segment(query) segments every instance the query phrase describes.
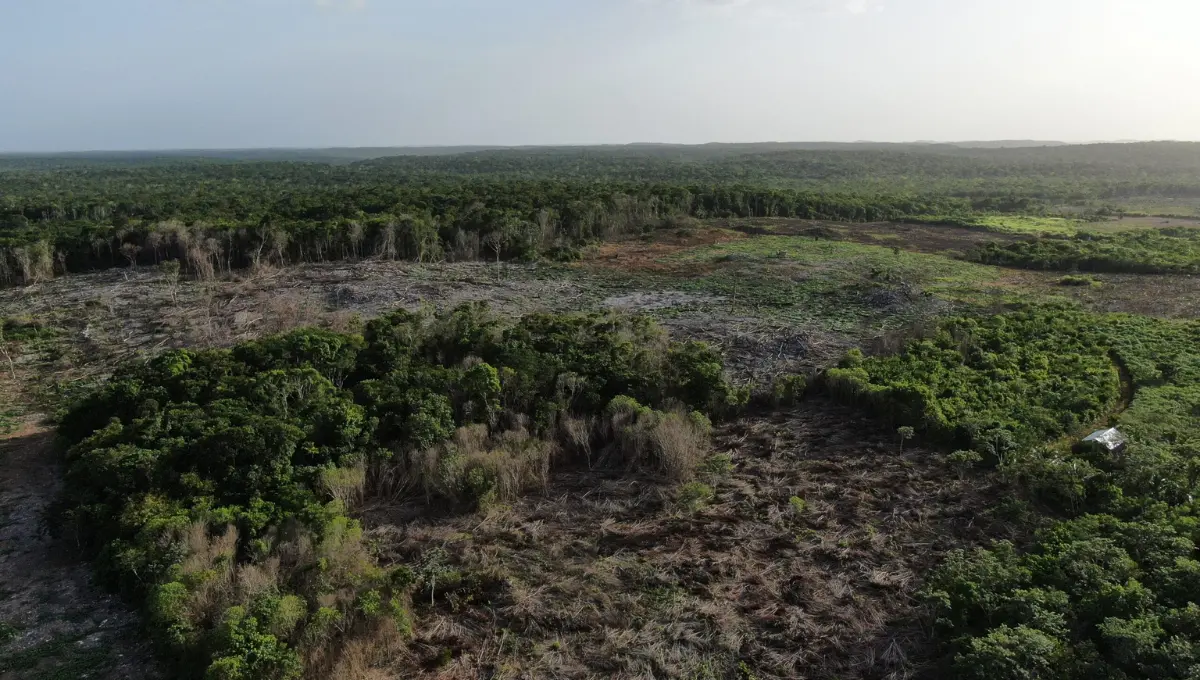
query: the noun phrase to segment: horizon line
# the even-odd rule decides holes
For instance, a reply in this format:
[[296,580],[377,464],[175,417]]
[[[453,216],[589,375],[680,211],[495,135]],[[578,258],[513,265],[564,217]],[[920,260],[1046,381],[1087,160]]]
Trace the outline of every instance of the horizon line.
[[1108,144],[1187,143],[1196,143],[1200,140],[1166,139],[1127,139],[1074,141],[1010,138],[994,139],[885,141],[865,140],[844,141],[840,140],[747,141],[731,142],[654,142],[510,144],[475,144],[467,143],[445,144],[292,146],[250,146],[107,148],[20,151],[16,150],[0,150],[0,156],[53,156],[57,155],[177,153],[196,152],[200,153],[262,151],[322,151],[371,149],[392,150],[415,149],[467,149],[484,150],[627,147],[646,146],[671,147],[736,146],[793,145],[799,144],[924,146],[979,144],[1020,144],[1026,147],[1103,145]]

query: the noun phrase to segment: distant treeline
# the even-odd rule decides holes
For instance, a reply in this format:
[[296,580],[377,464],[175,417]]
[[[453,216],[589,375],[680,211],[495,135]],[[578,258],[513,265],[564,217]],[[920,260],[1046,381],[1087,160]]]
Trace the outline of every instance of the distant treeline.
[[1048,214],[1068,205],[1097,214],[1120,212],[1122,199],[1159,197],[1187,204],[1200,199],[1200,143],[1153,143],[994,149],[931,145],[848,145],[807,148],[802,145],[734,145],[500,149],[388,157],[352,162],[346,160],[387,150],[300,151],[223,152],[215,156],[124,154],[0,157],[0,281],[30,281],[60,272],[179,259],[195,273],[246,266],[268,259],[283,262],[371,256],[420,259],[525,258],[542,255],[569,256],[581,243],[650,228],[680,217],[776,217],[860,221],[923,217],[951,221],[992,213]]
[[[967,210],[965,203],[951,198],[902,195],[872,196],[736,186],[693,186],[633,183],[446,179],[441,181],[364,185],[290,181],[277,165],[186,166],[179,174],[162,167],[100,172],[101,190],[90,189],[86,173],[51,174],[56,182],[79,182],[80,194],[55,201],[7,196],[0,211],[0,281],[31,281],[61,273],[123,265],[153,264],[170,259],[180,260],[197,276],[259,264],[375,257],[421,261],[530,258],[546,255],[568,258],[583,243],[658,227],[682,218],[774,216],[853,221],[889,220],[911,215],[952,213]],[[323,168],[293,165],[302,176]],[[222,181],[202,179],[214,172],[231,176]],[[120,183],[112,174],[141,176]]]
[[[983,148],[938,144],[786,144],[641,145],[589,147],[354,149],[193,151],[81,154],[0,156],[0,173],[16,171],[41,173],[24,189],[77,192],[85,185],[140,178],[144,170],[172,166],[172,171],[194,176],[194,166],[206,166],[209,180],[228,177],[231,167],[244,179],[286,176],[289,183],[367,184],[452,176],[497,179],[549,179],[678,184],[734,184],[859,193],[935,193],[975,199],[1002,198],[1035,199],[1049,203],[1100,201],[1135,196],[1200,197],[1200,143],[1157,142],[1151,143],[1036,146],[1017,148]],[[69,186],[46,181],[46,173],[72,180]]]

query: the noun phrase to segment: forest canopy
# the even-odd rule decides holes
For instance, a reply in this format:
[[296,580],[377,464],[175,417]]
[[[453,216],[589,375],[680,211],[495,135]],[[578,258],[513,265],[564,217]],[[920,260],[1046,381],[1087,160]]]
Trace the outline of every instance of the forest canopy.
[[878,221],[920,218],[964,223],[969,216],[996,213],[1105,215],[1144,209],[1192,212],[1200,196],[1200,144],[1150,143],[1001,149],[962,148],[946,145],[747,145],[584,147],[474,150],[355,159],[388,151],[230,152],[194,157],[182,153],[0,157],[0,281],[32,281],[60,272],[177,259],[196,275],[266,261],[306,261],[373,256],[422,260],[497,258],[569,257],[580,245],[615,235],[645,231],[682,218],[786,217],[819,220]]

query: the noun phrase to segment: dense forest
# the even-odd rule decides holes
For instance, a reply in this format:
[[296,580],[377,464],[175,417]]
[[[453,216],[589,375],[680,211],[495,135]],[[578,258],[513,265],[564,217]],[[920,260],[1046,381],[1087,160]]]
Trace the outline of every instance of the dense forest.
[[177,260],[196,276],[269,261],[288,262],[373,256],[434,261],[444,259],[572,257],[581,244],[619,234],[651,229],[682,217],[787,217],[851,221],[877,221],[916,218],[953,220],[988,213],[1047,214],[1069,209],[1097,214],[1121,212],[1125,202],[1200,200],[1200,144],[1154,143],[997,149],[966,148],[947,145],[834,145],[812,149],[786,145],[733,145],[455,150],[356,160],[353,152],[246,152],[194,158],[183,154],[114,154],[0,158],[0,281],[33,281],[69,271]]

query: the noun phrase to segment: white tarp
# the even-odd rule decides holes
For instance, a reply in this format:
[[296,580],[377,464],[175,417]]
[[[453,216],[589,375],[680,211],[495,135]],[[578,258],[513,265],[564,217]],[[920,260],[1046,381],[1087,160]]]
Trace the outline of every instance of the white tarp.
[[1094,432],[1082,441],[1095,443],[1105,448],[1110,451],[1115,451],[1125,446],[1128,440],[1125,435],[1115,428],[1110,428]]

